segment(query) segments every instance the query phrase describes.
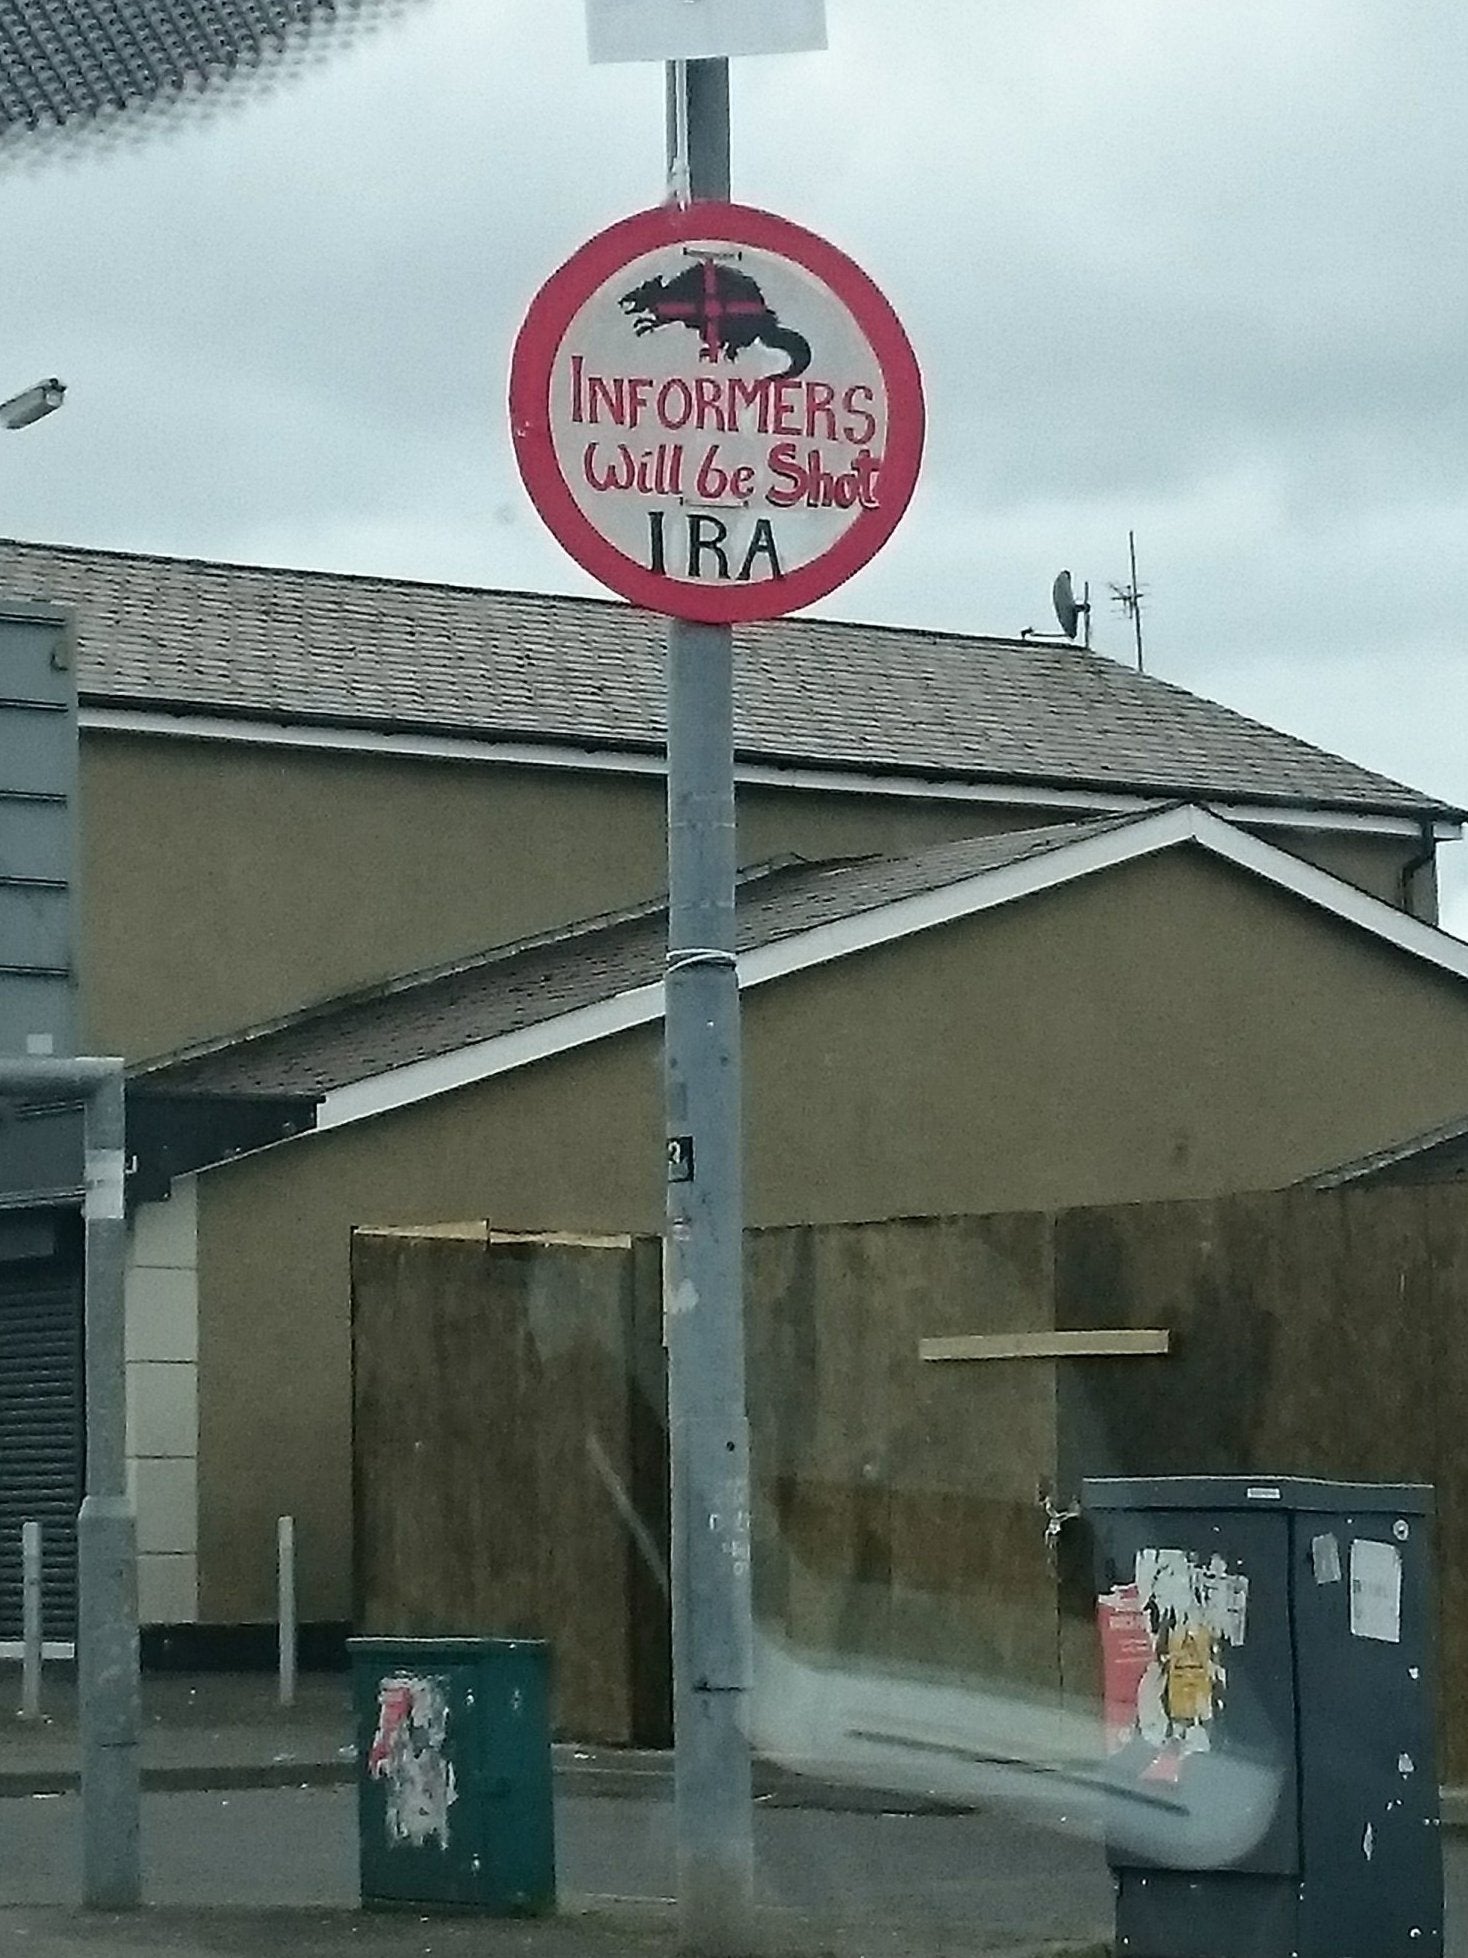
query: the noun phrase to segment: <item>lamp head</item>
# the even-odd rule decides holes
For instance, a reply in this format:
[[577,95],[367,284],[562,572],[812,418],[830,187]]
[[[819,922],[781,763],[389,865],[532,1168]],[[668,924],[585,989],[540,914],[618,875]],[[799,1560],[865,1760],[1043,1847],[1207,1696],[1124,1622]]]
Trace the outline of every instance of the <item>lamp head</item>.
[[22,429],[42,419],[62,406],[66,392],[64,382],[50,377],[0,404],[0,425],[9,430]]

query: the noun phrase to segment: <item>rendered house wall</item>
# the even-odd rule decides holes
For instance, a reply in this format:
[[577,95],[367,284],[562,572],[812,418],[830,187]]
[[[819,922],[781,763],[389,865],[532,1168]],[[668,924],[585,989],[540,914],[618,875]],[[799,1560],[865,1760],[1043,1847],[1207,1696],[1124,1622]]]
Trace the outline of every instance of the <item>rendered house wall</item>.
[[[771,1225],[1200,1197],[1277,1185],[1459,1114],[1468,1102],[1468,987],[1226,865],[1181,849],[747,993],[748,1222]],[[351,1228],[478,1218],[509,1228],[657,1233],[663,1215],[658,1029],[648,1026],[458,1092],[209,1171],[200,1177],[200,1612],[205,1621],[259,1620],[270,1615],[274,1517],[288,1510],[300,1520],[303,1613],[339,1619],[350,1609],[348,1264]]]

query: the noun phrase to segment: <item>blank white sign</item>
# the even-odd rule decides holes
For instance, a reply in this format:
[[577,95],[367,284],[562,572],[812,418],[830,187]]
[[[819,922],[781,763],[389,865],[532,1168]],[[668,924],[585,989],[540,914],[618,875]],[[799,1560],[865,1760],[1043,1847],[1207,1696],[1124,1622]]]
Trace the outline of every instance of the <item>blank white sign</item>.
[[656,61],[795,52],[826,47],[825,0],[587,0],[588,39],[591,62]]
[[1396,1644],[1401,1640],[1402,1565],[1400,1552],[1394,1544],[1358,1539],[1352,1542],[1350,1554],[1350,1630],[1353,1636]]

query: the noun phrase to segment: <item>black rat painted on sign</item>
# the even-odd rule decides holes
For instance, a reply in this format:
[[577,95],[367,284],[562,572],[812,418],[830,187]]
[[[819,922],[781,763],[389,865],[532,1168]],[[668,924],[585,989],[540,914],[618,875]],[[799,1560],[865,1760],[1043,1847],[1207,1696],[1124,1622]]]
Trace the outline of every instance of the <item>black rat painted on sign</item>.
[[753,277],[711,259],[701,259],[669,279],[654,277],[623,295],[618,304],[635,319],[635,333],[640,337],[677,323],[698,332],[704,341],[701,360],[733,359],[756,343],[785,354],[791,363],[774,379],[787,379],[803,373],[811,364],[812,350],[804,336],[782,324]]

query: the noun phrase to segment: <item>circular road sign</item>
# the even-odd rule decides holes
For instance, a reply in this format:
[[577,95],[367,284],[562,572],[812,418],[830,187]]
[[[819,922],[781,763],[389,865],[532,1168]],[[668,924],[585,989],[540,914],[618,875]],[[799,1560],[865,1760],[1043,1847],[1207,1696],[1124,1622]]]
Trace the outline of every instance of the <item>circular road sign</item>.
[[897,315],[870,279],[834,246],[779,217],[730,203],[661,207],[618,222],[582,247],[548,282],[530,307],[511,361],[510,413],[517,460],[531,499],[563,547],[591,574],[637,606],[715,624],[766,618],[801,609],[839,587],[873,556],[894,530],[915,489],[924,438],[924,405],[918,365]]

